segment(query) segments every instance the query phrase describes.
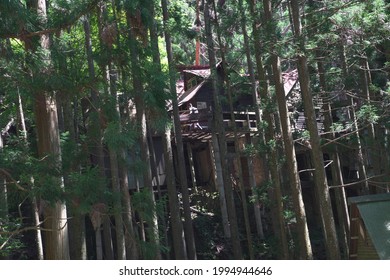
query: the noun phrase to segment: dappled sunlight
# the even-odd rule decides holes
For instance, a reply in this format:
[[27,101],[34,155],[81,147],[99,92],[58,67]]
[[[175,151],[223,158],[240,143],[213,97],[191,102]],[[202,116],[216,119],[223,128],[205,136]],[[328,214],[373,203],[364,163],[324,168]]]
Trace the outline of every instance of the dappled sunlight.
[[385,227],[387,231],[390,231],[390,221],[385,221]]

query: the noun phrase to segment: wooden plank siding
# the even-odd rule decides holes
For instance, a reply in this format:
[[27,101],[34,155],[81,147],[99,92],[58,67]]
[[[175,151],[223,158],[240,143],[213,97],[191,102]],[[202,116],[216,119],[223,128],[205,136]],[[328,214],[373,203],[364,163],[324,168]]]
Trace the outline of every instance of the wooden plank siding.
[[371,239],[364,226],[361,226],[359,232],[361,234],[358,240],[358,254],[357,259],[360,260],[379,260],[379,257],[376,251]]
[[379,258],[370,236],[367,231],[362,218],[361,217],[357,204],[351,204],[350,207],[350,234],[351,232],[350,241],[350,246],[349,250],[350,254],[349,258],[352,260],[378,260]]

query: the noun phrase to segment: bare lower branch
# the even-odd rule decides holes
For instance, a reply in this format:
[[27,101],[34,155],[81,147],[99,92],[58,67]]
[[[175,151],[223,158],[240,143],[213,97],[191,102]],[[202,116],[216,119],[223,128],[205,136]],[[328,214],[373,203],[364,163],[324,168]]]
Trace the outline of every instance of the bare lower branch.
[[380,175],[377,175],[366,178],[366,179],[354,182],[353,182],[346,184],[339,185],[329,186],[329,189],[334,188],[341,188],[354,186],[365,182],[369,181],[374,178],[377,178],[385,176],[384,174]]

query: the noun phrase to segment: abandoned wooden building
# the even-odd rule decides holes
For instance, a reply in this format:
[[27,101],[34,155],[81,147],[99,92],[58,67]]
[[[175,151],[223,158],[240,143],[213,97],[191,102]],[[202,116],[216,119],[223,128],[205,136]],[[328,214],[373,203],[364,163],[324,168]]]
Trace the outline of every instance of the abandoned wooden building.
[[[187,170],[189,186],[205,188],[212,191],[217,191],[217,182],[213,151],[213,133],[212,129],[213,103],[210,66],[198,65],[194,66],[180,67],[180,78],[177,82],[177,94],[185,155],[175,155],[184,156]],[[235,154],[234,133],[237,133],[239,140],[240,157],[244,186],[248,192],[264,183],[267,162],[258,154],[254,157],[247,155],[244,151],[258,136],[257,126],[252,97],[249,92],[249,83],[244,83],[234,89],[235,98],[233,104],[233,111],[235,124],[232,123],[232,114],[228,102],[222,103],[222,112],[228,150],[228,167],[233,183],[238,178],[237,170],[238,166]],[[312,167],[310,157],[310,149],[305,142],[299,139],[295,139],[296,154],[303,195],[308,221],[314,223],[319,214],[319,210],[315,196]],[[296,134],[306,130],[306,123],[303,111],[297,104],[301,101],[297,70],[294,69],[283,73],[284,88],[290,111],[292,130]],[[354,152],[346,151],[341,162],[341,167],[345,182],[349,183],[358,180],[356,176],[357,168]],[[316,98],[316,106],[318,129],[321,134],[324,130],[324,118],[321,98]],[[324,154],[325,166],[329,184],[332,185],[334,181],[330,170],[331,160],[325,149]],[[360,184],[346,189],[347,197],[360,194]],[[219,78],[224,74],[220,63],[216,67]],[[336,122],[342,112],[336,112],[333,117]],[[218,94],[225,95],[225,91],[222,88]],[[169,113],[172,108],[168,105]]]
[[[216,192],[220,191],[219,186],[224,183],[217,176],[214,150],[215,132],[212,127],[214,104],[212,93],[211,72],[209,66],[199,65],[193,66],[179,67],[180,78],[177,82],[176,87],[179,110],[184,154],[179,156],[174,148],[174,158],[184,157],[187,174],[187,183],[192,192],[198,191]],[[232,182],[233,189],[238,193],[238,169],[237,154],[239,154],[243,185],[249,195],[255,188],[260,187],[265,183],[266,178],[267,162],[259,153],[249,155],[246,150],[252,143],[256,142],[259,135],[253,103],[248,82],[241,84],[233,89],[235,95],[232,111],[226,101],[222,106],[223,123],[226,135],[227,154],[228,164],[227,168]],[[316,224],[316,220],[320,213],[314,188],[314,182],[310,156],[310,147],[304,139],[296,137],[294,143],[303,196],[307,215],[308,224]],[[297,72],[296,69],[283,73],[284,86],[289,108],[293,133],[297,135],[307,129],[303,110],[299,108],[300,92]],[[166,177],[162,137],[152,133],[149,138],[149,142],[151,149],[151,159],[153,183],[154,187],[161,186],[165,189]],[[345,183],[351,183],[360,179],[356,177],[357,169],[354,152],[345,151],[341,163],[341,167]],[[320,97],[316,101],[316,106],[318,129],[321,134],[324,130],[324,120],[322,103]],[[335,184],[330,169],[332,161],[326,149],[324,149],[324,159],[329,185]],[[353,197],[360,194],[361,185],[357,184],[346,189],[347,197]],[[355,254],[356,248],[355,241],[351,239],[351,259]],[[219,77],[224,74],[221,63],[216,66]],[[172,106],[168,101],[167,106],[167,114],[172,114]],[[235,135],[239,140],[239,153],[236,152]],[[137,182],[137,178],[133,178],[136,183],[130,185],[142,187]],[[342,112],[338,112],[334,116],[335,122]],[[221,88],[219,94],[225,95],[225,90]],[[355,225],[351,230],[351,234],[354,234]],[[231,120],[234,113],[235,123]],[[177,160],[173,161],[177,166]],[[181,183],[177,181],[178,187]],[[257,228],[258,232],[262,229]]]

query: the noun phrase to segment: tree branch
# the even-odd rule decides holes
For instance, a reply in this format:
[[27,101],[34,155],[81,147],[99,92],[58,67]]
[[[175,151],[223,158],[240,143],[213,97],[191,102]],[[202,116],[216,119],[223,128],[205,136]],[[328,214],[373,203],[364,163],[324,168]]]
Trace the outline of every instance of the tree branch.
[[28,191],[28,190],[21,186],[12,176],[9,172],[2,168],[0,168],[0,173],[4,174],[10,181],[13,185],[14,184],[17,188],[18,189],[22,191]]
[[329,186],[329,189],[336,188],[341,188],[348,187],[356,185],[363,183],[367,181],[369,181],[374,178],[377,178],[385,176],[385,175],[381,174],[383,175],[377,175],[369,177],[363,180],[353,182],[346,184],[339,185]]

